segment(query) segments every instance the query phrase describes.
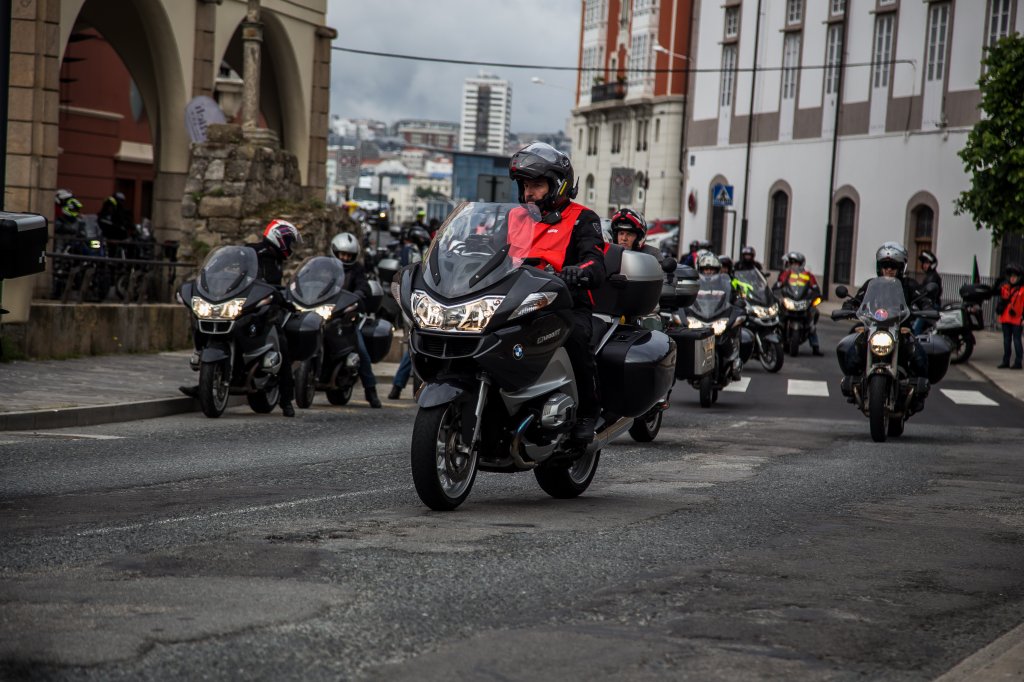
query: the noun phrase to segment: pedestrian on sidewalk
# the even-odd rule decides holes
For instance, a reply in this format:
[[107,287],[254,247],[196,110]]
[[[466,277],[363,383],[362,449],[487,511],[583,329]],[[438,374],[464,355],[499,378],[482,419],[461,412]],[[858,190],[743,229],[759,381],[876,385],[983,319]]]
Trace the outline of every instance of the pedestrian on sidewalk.
[[[1024,348],[1022,348],[1022,319],[1024,319],[1024,269],[1018,264],[1012,263],[1006,266],[1004,274],[1005,281],[998,288],[998,299],[996,303],[996,308],[1002,328],[1004,352],[1002,361],[998,368],[1008,368],[1020,370],[1024,361]],[[1017,360],[1010,366],[1011,354],[1011,343]]]

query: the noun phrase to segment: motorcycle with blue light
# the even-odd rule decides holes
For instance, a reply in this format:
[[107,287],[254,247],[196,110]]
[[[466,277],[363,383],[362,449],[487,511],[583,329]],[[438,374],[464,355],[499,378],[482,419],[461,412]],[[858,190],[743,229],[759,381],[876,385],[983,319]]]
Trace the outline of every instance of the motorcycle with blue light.
[[573,299],[568,286],[540,260],[528,257],[534,228],[541,218],[532,205],[472,202],[459,205],[440,228],[423,261],[404,268],[392,289],[412,327],[410,343],[414,370],[423,381],[411,446],[411,467],[417,494],[431,510],[452,510],[468,497],[478,470],[509,473],[532,470],[541,489],[557,499],[580,496],[592,483],[603,447],[663,401],[673,382],[676,344],[663,333],[619,322],[623,319],[651,313],[657,306],[664,276],[655,257],[610,246],[605,258],[608,281],[595,293],[593,346],[601,385],[601,412],[593,442],[585,444],[569,439],[578,406],[578,393],[571,363],[564,345],[571,331]]
[[[837,346],[838,360],[844,375],[840,390],[848,401],[856,405],[869,419],[872,440],[878,442],[903,435],[907,418],[922,410],[931,385],[940,382],[948,369],[952,347],[943,336],[929,334],[917,337],[916,342],[923,350],[927,359],[927,376],[911,376],[908,368],[912,362],[911,324],[914,318],[934,321],[939,319],[939,312],[932,309],[916,309],[907,301],[902,284],[895,278],[880,276],[870,280],[856,310],[846,308],[833,311],[831,316],[834,321],[856,319],[860,322]],[[849,298],[847,287],[839,285],[835,293],[841,298]]]
[[224,246],[211,251],[195,279],[183,283],[177,293],[177,300],[191,311],[193,336],[196,350],[190,360],[190,367],[199,373],[198,401],[206,417],[219,417],[225,410],[230,394],[244,394],[250,407],[257,413],[270,413],[279,401],[278,374],[283,365],[276,322],[288,306],[278,289],[258,278],[258,262],[255,250],[244,246]]

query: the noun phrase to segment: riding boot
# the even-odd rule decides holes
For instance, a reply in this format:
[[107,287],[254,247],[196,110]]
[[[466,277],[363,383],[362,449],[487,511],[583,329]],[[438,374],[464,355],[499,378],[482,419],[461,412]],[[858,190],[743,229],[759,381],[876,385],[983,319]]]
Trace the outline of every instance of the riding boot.
[[371,408],[377,409],[383,407],[378,397],[375,387],[369,387],[365,389],[365,397]]
[[288,417],[290,418],[295,416],[295,411],[291,401],[282,400],[280,404],[281,410],[284,417]]
[[387,397],[390,400],[395,400],[400,399],[403,386],[393,385]]
[[582,417],[577,419],[570,433],[570,439],[576,442],[586,444],[592,442],[595,435],[594,431],[596,423],[595,417]]
[[191,398],[198,398],[199,392],[199,385],[194,385],[192,386],[179,386],[179,391],[185,395]]

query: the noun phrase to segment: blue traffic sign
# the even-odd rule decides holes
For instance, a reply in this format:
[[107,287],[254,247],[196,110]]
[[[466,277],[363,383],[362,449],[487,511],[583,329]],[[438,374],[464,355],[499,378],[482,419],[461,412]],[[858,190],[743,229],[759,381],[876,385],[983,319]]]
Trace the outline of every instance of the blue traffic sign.
[[733,205],[734,185],[716,184],[712,188],[712,205],[716,207],[728,207]]

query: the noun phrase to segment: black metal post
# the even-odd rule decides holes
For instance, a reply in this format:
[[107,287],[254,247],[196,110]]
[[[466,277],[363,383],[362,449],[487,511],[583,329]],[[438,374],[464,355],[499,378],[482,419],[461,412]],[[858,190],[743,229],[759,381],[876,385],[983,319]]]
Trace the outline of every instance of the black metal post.
[[[10,60],[8,56],[0,70],[0,187],[2,191],[0,195],[0,210],[4,210],[6,194],[6,167],[7,139],[9,104],[9,82]],[[0,2],[0,54],[11,55],[11,2]]]
[[849,7],[844,7],[841,34],[841,46],[839,58],[835,113],[831,155],[825,249],[821,293],[824,300],[829,300],[830,283],[832,272],[831,262],[832,258],[832,246],[834,227],[832,219],[833,211],[833,198],[835,190],[836,162],[837,158],[840,118],[843,93],[843,80],[846,49],[846,32]]
[[[761,12],[762,2],[758,0],[755,21],[755,40],[751,78],[752,78],[748,116],[744,186],[743,191],[743,201],[741,227],[741,247],[747,244],[748,226],[748,199],[750,192],[750,174],[752,143],[752,135],[754,111],[754,102],[756,90],[757,65],[759,45]],[[729,255],[735,259],[737,255],[734,251]]]

